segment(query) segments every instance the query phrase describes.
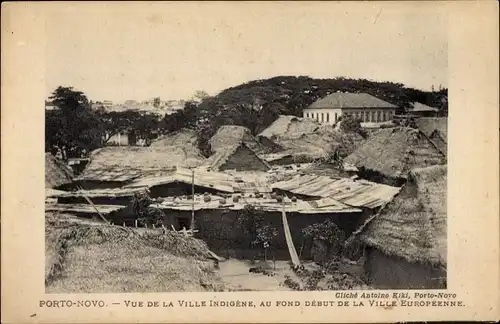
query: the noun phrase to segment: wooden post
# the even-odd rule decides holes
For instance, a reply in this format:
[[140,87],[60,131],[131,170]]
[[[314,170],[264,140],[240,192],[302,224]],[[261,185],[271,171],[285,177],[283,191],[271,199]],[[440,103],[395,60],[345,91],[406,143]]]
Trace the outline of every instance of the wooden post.
[[[98,214],[103,221],[107,224],[109,225],[110,223],[103,215],[93,203],[90,198],[85,195],[83,195],[84,199],[91,205]],[[79,186],[77,186],[78,191],[79,190],[84,190]]]
[[124,221],[123,223],[123,227],[126,227],[126,225]]
[[155,229],[155,224],[152,224],[152,228]]
[[148,226],[146,222],[145,224],[145,228],[148,228]]
[[136,218],[135,220],[134,224],[135,222],[135,226],[137,229],[138,225],[138,222]]
[[192,169],[192,209],[191,222],[190,226],[191,230],[194,230],[195,226],[194,222],[195,222],[194,210],[195,202],[195,198],[194,181],[194,169]]

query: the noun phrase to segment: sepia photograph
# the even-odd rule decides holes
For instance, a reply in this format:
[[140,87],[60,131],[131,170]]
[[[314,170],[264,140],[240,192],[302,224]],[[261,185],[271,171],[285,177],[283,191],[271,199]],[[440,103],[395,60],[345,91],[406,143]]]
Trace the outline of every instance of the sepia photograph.
[[2,2],[1,100],[2,196],[1,323],[375,323],[499,320],[500,176],[498,2],[486,1],[150,1],[42,2]]
[[[447,15],[436,13],[399,14],[380,12],[374,17],[350,14],[337,5],[331,13],[336,19],[319,21],[328,27],[318,31],[317,25],[300,21],[288,31],[279,28],[284,22],[276,19],[266,38],[252,32],[252,24],[229,17],[210,22],[194,17],[175,17],[169,12],[146,16],[126,10],[109,23],[97,12],[90,23],[60,11],[52,15],[46,31],[45,166],[45,293],[198,292],[417,289],[447,289],[447,172],[448,60]],[[357,28],[342,28],[355,19]],[[244,60],[240,53],[250,52]],[[233,38],[219,39],[230,33]]]

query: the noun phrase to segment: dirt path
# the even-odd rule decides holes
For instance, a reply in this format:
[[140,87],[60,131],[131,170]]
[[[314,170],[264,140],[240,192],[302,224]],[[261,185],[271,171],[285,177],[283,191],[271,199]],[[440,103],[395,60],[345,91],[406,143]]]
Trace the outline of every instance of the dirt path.
[[[249,269],[256,266],[251,261],[243,260],[229,259],[220,263],[219,275],[226,286],[231,289],[238,290],[267,291],[290,291],[291,289],[283,285],[286,274],[295,280],[299,280],[298,279],[291,269],[287,261],[276,261],[276,267],[275,276],[268,276],[261,273],[253,273],[249,272]],[[268,264],[272,265],[272,261]]]

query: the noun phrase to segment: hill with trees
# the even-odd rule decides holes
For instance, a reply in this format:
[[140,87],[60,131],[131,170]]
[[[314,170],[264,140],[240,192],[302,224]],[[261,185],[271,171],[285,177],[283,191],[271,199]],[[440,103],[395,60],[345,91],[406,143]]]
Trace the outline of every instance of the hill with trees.
[[197,130],[200,149],[205,153],[209,153],[208,140],[222,125],[238,125],[248,127],[254,136],[262,131],[281,115],[289,115],[302,116],[302,110],[318,99],[336,91],[351,92],[364,92],[399,106],[399,113],[404,113],[411,103],[416,101],[432,106],[440,108],[443,114],[447,114],[447,89],[441,89],[437,91],[424,91],[406,87],[402,84],[390,82],[379,82],[362,79],[335,78],[331,79],[317,79],[304,76],[279,76],[268,79],[251,81],[222,91],[215,96],[206,98],[199,104],[186,106],[185,110],[176,114],[165,117],[165,123],[171,126],[166,131],[171,131],[178,127],[193,127]]
[[88,100],[84,94],[71,88],[60,87],[55,90],[50,99],[60,109],[46,112],[46,151],[54,152],[61,148],[68,152],[69,157],[85,155],[89,151],[104,145],[106,138],[122,130],[134,130],[140,138],[150,138],[187,128],[196,130],[199,147],[202,153],[208,156],[210,152],[209,140],[222,125],[237,125],[247,127],[254,136],[261,132],[277,119],[279,115],[289,115],[302,116],[302,110],[318,99],[336,91],[351,92],[364,92],[399,106],[399,113],[404,113],[411,103],[416,101],[431,106],[440,108],[442,115],[447,115],[447,88],[436,91],[424,91],[406,87],[401,83],[371,81],[364,79],[350,79],[346,78],[318,79],[305,76],[280,76],[272,78],[252,81],[226,89],[214,96],[208,96],[204,91],[198,91],[195,95],[193,101],[187,101],[184,109],[159,119],[153,115],[129,111],[119,112],[107,112],[91,109]]

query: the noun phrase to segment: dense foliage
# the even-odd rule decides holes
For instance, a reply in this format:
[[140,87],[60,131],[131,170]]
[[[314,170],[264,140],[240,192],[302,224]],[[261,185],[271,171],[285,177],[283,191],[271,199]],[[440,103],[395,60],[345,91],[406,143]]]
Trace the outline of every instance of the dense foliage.
[[109,112],[102,109],[93,110],[89,101],[83,92],[75,90],[71,87],[57,87],[49,98],[54,106],[59,107],[57,109],[46,111],[45,120],[45,150],[54,154],[60,154],[63,159],[85,156],[91,151],[104,145],[110,137],[124,130],[136,135],[136,138],[150,139],[156,136],[165,128],[163,122],[157,115],[130,110],[117,112]]
[[322,223],[315,223],[307,227],[302,230],[302,234],[304,237],[319,241],[325,243],[328,249],[340,247],[345,238],[345,234],[336,224],[329,220]]
[[86,96],[81,92],[65,87],[58,87],[49,98],[59,109],[47,111],[45,121],[45,139],[46,151],[50,151],[54,154],[60,153],[63,158],[73,157],[77,157],[85,154],[92,150],[101,146],[104,130],[102,123],[97,114],[91,110],[90,104]]

